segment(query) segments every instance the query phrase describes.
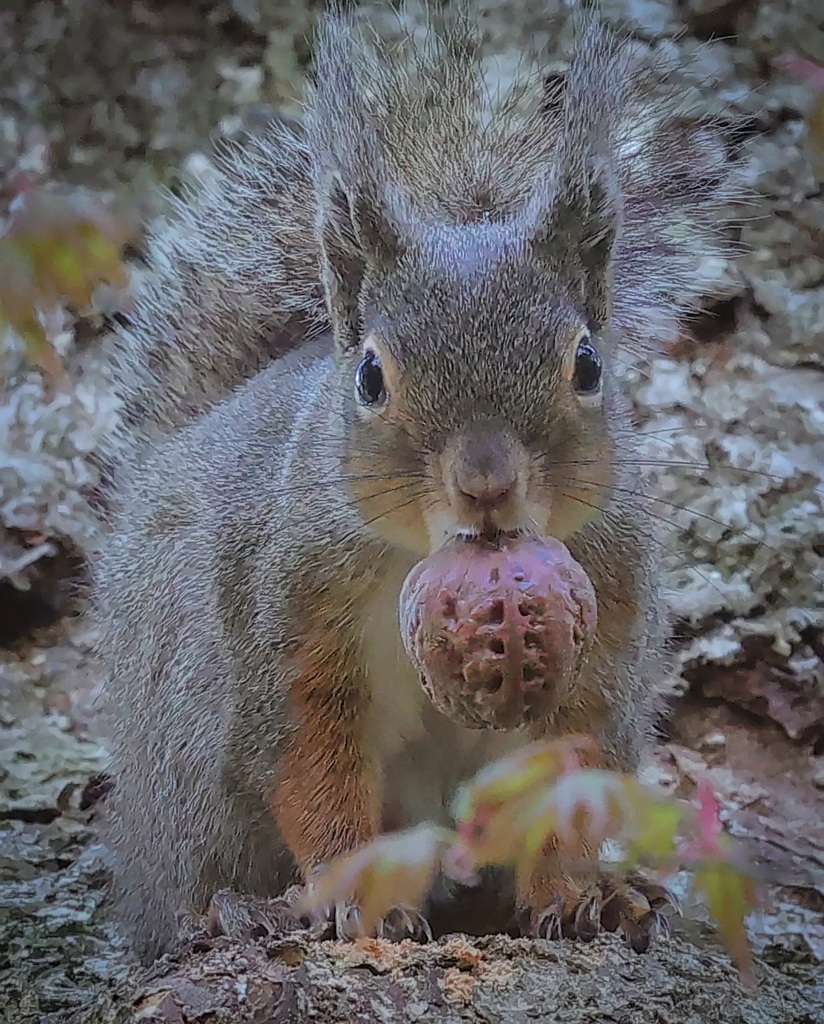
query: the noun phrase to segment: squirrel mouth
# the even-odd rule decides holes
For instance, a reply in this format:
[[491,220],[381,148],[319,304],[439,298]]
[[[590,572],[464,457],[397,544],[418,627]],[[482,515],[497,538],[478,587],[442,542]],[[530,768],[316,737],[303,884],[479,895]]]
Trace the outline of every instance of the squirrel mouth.
[[490,520],[485,520],[480,528],[464,535],[466,540],[479,542],[485,545],[498,546],[515,539],[523,535],[523,531],[515,529],[505,530],[498,526]]

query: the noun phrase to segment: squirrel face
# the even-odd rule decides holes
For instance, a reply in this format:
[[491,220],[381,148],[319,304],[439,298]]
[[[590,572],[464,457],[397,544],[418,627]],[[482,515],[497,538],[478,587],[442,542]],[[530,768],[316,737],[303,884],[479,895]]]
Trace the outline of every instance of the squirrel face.
[[454,536],[505,533],[548,534],[562,539],[598,515],[610,488],[612,447],[609,426],[616,396],[607,357],[609,339],[592,331],[572,289],[561,284],[556,267],[538,260],[526,244],[498,237],[493,225],[460,226],[441,232],[432,244],[402,258],[389,277],[365,296],[362,339],[341,361],[341,386],[345,389],[350,422],[346,477],[366,523],[386,540],[425,555]]
[[[688,161],[717,147],[684,136],[677,99],[650,112],[647,74],[630,70],[629,53],[592,19],[549,106],[531,106],[520,90],[489,104],[479,40],[466,39],[461,28],[422,60],[434,87],[425,89],[386,48],[366,52],[353,22],[344,17],[323,34],[315,53],[316,82],[307,118],[316,211],[315,226],[323,293],[338,356],[347,435],[342,440],[345,481],[370,530],[423,556],[458,534],[525,532],[565,539],[599,516],[615,494],[616,444],[627,422],[625,404],[610,368],[611,331],[651,337],[681,300],[694,250],[688,234],[702,219],[681,212],[699,207],[703,178]],[[460,65],[445,79],[440,72],[461,53]],[[706,181],[719,181],[711,158]]]

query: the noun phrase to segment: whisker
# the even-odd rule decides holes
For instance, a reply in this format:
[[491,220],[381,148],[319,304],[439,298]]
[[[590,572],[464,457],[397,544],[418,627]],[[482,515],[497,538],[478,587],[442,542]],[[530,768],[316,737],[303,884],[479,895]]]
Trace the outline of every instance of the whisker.
[[[696,509],[669,500],[655,494],[651,494],[631,488],[615,485],[609,485],[608,490],[635,497],[644,498],[654,503],[661,503],[673,509],[687,513],[710,522],[721,527],[726,531],[732,531],[736,530],[744,536],[743,532],[733,525],[706,513],[701,512]],[[600,488],[600,483],[576,477],[575,484],[581,484],[595,488]],[[758,544],[762,543],[761,539],[754,537],[748,537],[748,539]],[[676,529],[677,524],[671,522],[667,524]]]
[[328,479],[305,481],[281,487],[281,493],[296,494],[311,493],[324,486],[332,487],[340,483],[350,484],[362,482],[379,481],[389,482],[403,480],[406,485],[427,479],[425,474],[401,473],[392,472],[384,474],[332,474]]
[[[744,531],[710,515],[689,507],[652,495],[626,488],[612,487],[611,489],[635,497],[648,498],[652,503],[659,502],[672,508],[708,521],[723,528],[727,533],[736,533],[757,548],[762,548],[778,556],[782,567],[787,568],[786,559],[782,558],[782,553],[780,549],[768,543],[761,538],[748,535]],[[672,529],[676,529],[677,525],[665,517],[657,515],[647,507],[644,512]],[[585,486],[600,487],[596,482],[581,480],[575,480],[576,485],[580,483]],[[714,543],[696,535],[696,540],[705,544]],[[686,564],[688,559],[684,553],[684,560]]]
[[[743,474],[750,477],[760,477],[775,484],[777,489],[787,486],[792,481],[778,474],[773,474],[766,471],[735,466],[730,464],[711,464],[707,462],[656,459],[645,457],[621,458],[611,460],[611,466],[648,467],[671,469],[690,469],[713,470],[722,466],[731,472]],[[550,461],[551,453],[543,456],[537,456],[535,461],[544,463],[554,468],[579,467],[603,465],[604,460],[592,459],[577,459]],[[824,484],[812,488],[815,492],[824,494]],[[812,473],[803,472],[799,475],[810,477]]]
[[[368,496],[367,501],[372,501],[394,494],[401,492],[409,493],[409,489],[418,481],[406,481],[403,483],[395,486],[389,487]],[[348,507],[353,507],[357,508],[361,503],[361,499],[355,499],[347,504]]]
[[[409,481],[397,486],[387,488],[374,494],[369,496],[368,501],[377,500],[401,492],[409,493],[408,489],[414,485],[417,481]],[[362,503],[362,499],[352,499],[350,500],[336,503],[336,507],[357,512],[360,508]],[[427,491],[423,490],[418,494],[413,495],[409,502],[410,504],[424,495]]]
[[618,429],[613,434],[614,437],[619,437],[630,436],[637,437],[642,440],[648,437],[653,437],[657,438],[662,434],[668,433],[685,432],[689,429],[697,427],[709,428],[709,424],[701,422],[696,424],[690,424],[688,428],[685,424],[679,424],[678,426],[664,427],[654,430],[647,430],[643,424],[627,429]]
[[418,501],[423,497],[423,493],[415,495],[408,500],[394,506],[390,510],[385,510],[376,516],[364,520],[363,525],[369,527],[389,515],[391,515],[413,504]]
[[[642,535],[648,540],[662,548],[671,556],[676,558],[681,557],[680,554],[661,539],[648,531]],[[601,506],[592,502],[588,502],[579,496],[562,491],[557,492],[569,500],[580,504],[585,507],[600,513],[603,511]],[[722,590],[707,576],[696,565],[691,565],[690,569],[698,574],[719,596],[722,600],[725,600],[725,596]]]

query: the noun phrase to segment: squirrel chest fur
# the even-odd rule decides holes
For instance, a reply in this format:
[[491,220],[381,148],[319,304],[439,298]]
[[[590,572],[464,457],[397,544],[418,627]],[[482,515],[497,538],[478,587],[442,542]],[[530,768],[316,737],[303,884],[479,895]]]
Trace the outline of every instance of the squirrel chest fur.
[[[282,126],[225,158],[217,179],[183,202],[151,238],[149,274],[138,290],[134,313],[113,343],[115,379],[124,403],[124,430],[115,449],[114,511],[96,564],[96,603],[112,732],[114,788],[107,807],[118,903],[140,954],[148,959],[173,943],[180,913],[201,913],[219,888],[267,898],[386,829],[447,817],[455,787],[488,761],[535,737],[582,730],[595,735],[607,765],[633,770],[650,729],[664,656],[652,520],[637,478],[638,442],[617,376],[620,345],[648,345],[673,324],[700,283],[701,259],[719,250],[717,215],[727,189],[726,153],[713,128],[686,117],[656,78],[595,23],[585,26],[563,82],[549,91],[524,89],[491,105],[472,19],[461,12],[415,49],[410,39],[390,56],[341,15],[327,17],[316,40],[314,83],[304,133]],[[547,535],[563,540],[591,579],[599,607],[594,647],[560,706],[543,720],[513,732],[460,727],[431,706],[400,641],[397,597],[411,566],[459,535]],[[582,934],[597,924],[600,902],[560,870],[549,847],[543,864],[516,899],[532,934]],[[429,934],[422,915],[400,908],[380,927],[394,938]],[[341,938],[358,934],[357,907],[339,907],[333,925]]]

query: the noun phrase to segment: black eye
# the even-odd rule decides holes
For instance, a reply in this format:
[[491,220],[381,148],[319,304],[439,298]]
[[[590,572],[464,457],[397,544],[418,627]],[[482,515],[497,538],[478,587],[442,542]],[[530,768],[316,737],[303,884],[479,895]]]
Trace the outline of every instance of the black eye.
[[600,387],[602,372],[602,361],[595,347],[588,338],[579,343],[576,353],[574,376],[574,384],[577,392],[582,395],[591,395],[597,393]]
[[386,397],[383,374],[380,362],[375,352],[367,351],[358,367],[356,374],[356,384],[359,397],[363,404],[367,406],[372,406],[382,403]]

